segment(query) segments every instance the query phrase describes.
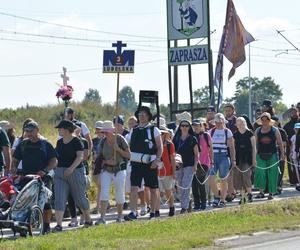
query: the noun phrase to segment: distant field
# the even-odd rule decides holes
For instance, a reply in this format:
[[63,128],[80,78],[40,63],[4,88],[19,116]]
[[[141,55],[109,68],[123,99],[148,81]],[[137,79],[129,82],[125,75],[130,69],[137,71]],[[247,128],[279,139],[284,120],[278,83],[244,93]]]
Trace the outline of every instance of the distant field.
[[290,199],[285,201],[273,202],[269,202],[257,205],[248,205],[204,213],[196,213],[182,216],[178,216],[167,220],[141,221],[129,223],[117,224],[113,224],[105,226],[100,226],[57,234],[52,234],[34,238],[21,239],[14,241],[5,241],[1,242],[0,249],[68,249],[143,249],[187,249],[208,246],[212,245],[215,239],[226,236],[232,235],[249,233],[262,230],[292,229],[299,224],[300,218],[300,199]]

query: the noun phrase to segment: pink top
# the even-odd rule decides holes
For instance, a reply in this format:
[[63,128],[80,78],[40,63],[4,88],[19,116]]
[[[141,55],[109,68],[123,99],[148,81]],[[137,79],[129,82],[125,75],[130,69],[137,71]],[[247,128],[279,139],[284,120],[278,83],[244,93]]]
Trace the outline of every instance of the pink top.
[[[199,158],[199,162],[203,165],[205,165],[209,167],[209,168],[211,167],[210,150],[209,146],[208,146],[203,134],[202,134],[199,139],[200,143],[199,143],[201,150]],[[208,141],[211,142],[211,137],[208,133]]]

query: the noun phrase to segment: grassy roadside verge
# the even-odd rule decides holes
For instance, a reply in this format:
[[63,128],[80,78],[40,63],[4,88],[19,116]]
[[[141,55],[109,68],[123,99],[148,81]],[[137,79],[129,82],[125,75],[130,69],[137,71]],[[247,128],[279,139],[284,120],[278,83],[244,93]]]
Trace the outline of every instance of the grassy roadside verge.
[[184,249],[212,245],[215,239],[225,236],[246,233],[263,230],[272,230],[288,228],[292,228],[300,224],[300,199],[290,199],[285,201],[273,202],[269,202],[264,204],[250,205],[217,211],[185,215],[161,221],[157,220],[153,221],[137,222],[132,223],[114,224],[106,226],[101,226],[58,234],[51,234],[46,236],[33,238],[21,239],[14,241],[4,241],[0,242],[0,249],[88,249],[152,249]]

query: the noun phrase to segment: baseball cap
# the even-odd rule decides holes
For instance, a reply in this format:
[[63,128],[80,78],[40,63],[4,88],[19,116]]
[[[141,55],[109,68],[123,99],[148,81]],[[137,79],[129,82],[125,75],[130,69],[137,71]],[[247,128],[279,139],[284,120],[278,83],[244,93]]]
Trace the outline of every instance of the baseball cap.
[[114,117],[113,122],[115,124],[117,120],[117,124],[124,125],[124,116],[120,115],[118,115],[116,120],[116,117]]
[[57,128],[61,128],[68,129],[70,128],[75,129],[78,127],[71,121],[67,120],[64,120],[60,121],[58,125],[54,127]]
[[207,112],[215,112],[215,107],[214,106],[210,106],[207,108]]
[[103,121],[99,121],[101,120],[97,121],[96,120],[95,127],[97,129],[101,129],[103,126]]
[[201,123],[200,119],[193,119],[192,121],[192,125],[200,125]]
[[32,130],[40,128],[39,127],[39,126],[37,122],[33,121],[28,123],[24,126],[24,130],[32,131]]
[[300,102],[298,102],[296,106],[296,108],[300,108]]

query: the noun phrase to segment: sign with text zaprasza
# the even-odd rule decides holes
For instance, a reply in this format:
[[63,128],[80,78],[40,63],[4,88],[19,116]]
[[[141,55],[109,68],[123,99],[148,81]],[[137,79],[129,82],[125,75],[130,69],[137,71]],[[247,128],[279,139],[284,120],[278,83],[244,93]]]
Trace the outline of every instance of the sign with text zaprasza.
[[111,47],[116,47],[116,51],[114,50],[104,50],[103,57],[103,73],[134,73],[134,59],[135,51],[133,50],[123,50],[122,52],[122,48],[127,46],[127,44],[123,43],[121,42],[123,41],[117,41],[117,43],[113,43]]
[[208,36],[208,25],[207,0],[167,0],[167,9],[168,31],[168,39],[171,40],[185,39],[196,38],[203,38]]
[[208,63],[208,46],[206,45],[198,45],[196,46],[180,47],[170,48],[169,51],[169,65],[171,66],[180,65],[197,64]]

